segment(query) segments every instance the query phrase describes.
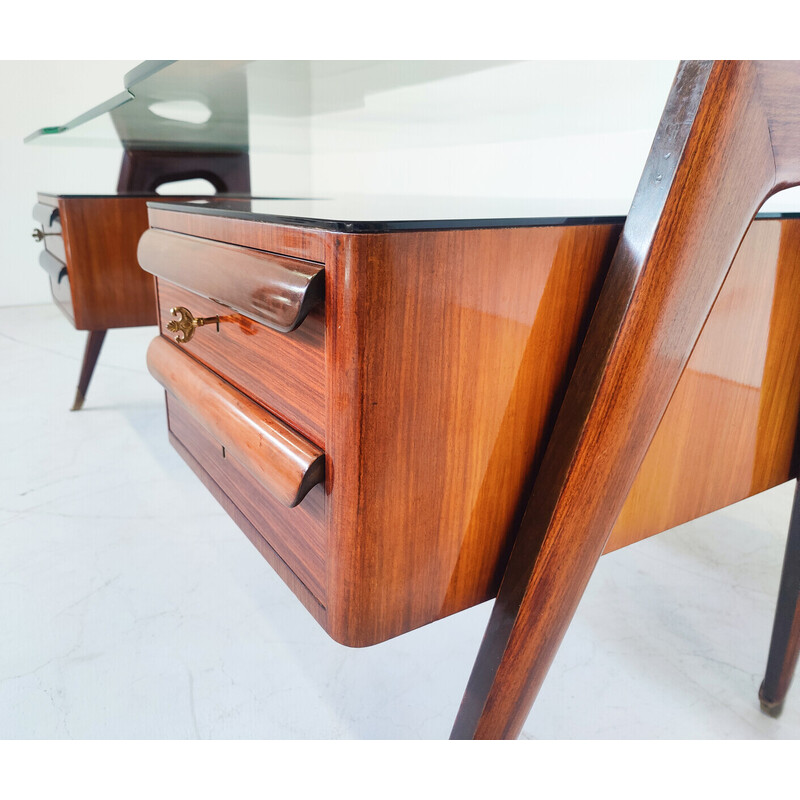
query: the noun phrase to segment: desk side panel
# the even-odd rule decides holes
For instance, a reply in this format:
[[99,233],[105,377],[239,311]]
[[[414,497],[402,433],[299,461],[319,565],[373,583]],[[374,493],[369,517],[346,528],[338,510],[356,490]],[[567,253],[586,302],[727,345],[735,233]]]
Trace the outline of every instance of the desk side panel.
[[796,477],[793,453],[800,407],[800,251],[800,220],[756,220],[746,235],[645,458],[606,547],[606,553],[724,507]]
[[156,302],[154,279],[140,268],[136,256],[138,240],[148,227],[146,198],[109,197],[105,198],[61,197],[59,203],[75,312],[75,326],[82,330],[98,330],[156,324]]
[[329,632],[351,646],[375,643],[488,599],[495,594],[519,516],[519,500],[540,460],[619,232],[617,225],[331,236],[326,316],[331,321],[328,340],[328,489],[331,493],[329,535],[328,594]]

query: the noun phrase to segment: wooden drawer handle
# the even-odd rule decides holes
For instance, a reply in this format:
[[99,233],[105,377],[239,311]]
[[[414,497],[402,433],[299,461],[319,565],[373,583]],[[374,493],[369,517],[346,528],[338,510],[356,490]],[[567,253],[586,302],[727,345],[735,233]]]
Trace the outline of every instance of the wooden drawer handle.
[[48,251],[44,250],[39,253],[39,261],[40,265],[51,277],[58,285],[62,279],[68,275],[68,271],[65,265]]
[[289,332],[299,326],[312,308],[324,299],[324,267],[320,264],[283,257],[243,247],[151,228],[143,234],[138,245],[138,257],[141,267],[152,274],[221,304],[281,332]]
[[313,486],[324,479],[324,452],[218,376],[162,337],[157,337],[148,347],[147,364],[150,372],[199,424],[267,490],[286,507],[295,507]]
[[33,209],[33,218],[40,223],[44,231],[49,233],[49,229],[57,226],[60,232],[60,214],[58,208],[40,203],[36,203]]

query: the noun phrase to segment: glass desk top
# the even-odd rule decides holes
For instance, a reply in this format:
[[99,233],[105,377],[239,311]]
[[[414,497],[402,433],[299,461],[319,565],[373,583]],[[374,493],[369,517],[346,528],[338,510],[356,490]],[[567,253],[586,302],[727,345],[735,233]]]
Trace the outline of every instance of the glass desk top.
[[[25,142],[85,145],[121,144],[127,149],[153,149],[303,153],[315,151],[317,128],[345,136],[354,131],[376,147],[514,141],[605,129],[610,131],[652,126],[660,114],[665,95],[650,98],[653,81],[668,88],[677,62],[606,62],[601,70],[589,62],[477,61],[149,61],[124,75],[122,91],[68,122],[42,127],[27,136]],[[642,101],[630,103],[631,92]],[[625,87],[625,92],[614,91],[615,84]]]
[[[410,214],[417,219],[556,219],[618,217],[627,214],[678,62],[394,61],[148,61],[121,77],[123,91],[70,121],[37,130],[25,139],[33,144],[82,146],[81,163],[90,164],[90,149],[105,146],[148,151],[249,153],[252,194],[290,197],[331,197],[386,194],[407,196],[461,194],[467,198],[453,215],[431,201]],[[769,210],[800,209],[800,189],[770,197]],[[108,191],[112,180],[88,179],[94,172],[88,168],[80,189]],[[336,217],[320,207],[300,209],[294,218]],[[468,200],[483,193],[492,198],[521,198],[491,202],[493,213],[483,201]],[[364,214],[343,211],[339,218],[365,223]],[[577,211],[574,202],[557,199],[562,195],[589,198]],[[192,186],[172,193],[203,194],[207,189]],[[549,197],[547,210],[525,197]],[[607,196],[626,198],[621,201],[605,202]],[[397,219],[411,221],[406,213]]]
[[[624,223],[628,209],[622,200],[593,201],[562,199],[431,197],[402,197],[354,195],[329,198],[254,198],[221,197],[178,202],[151,201],[147,206],[154,208],[323,229],[348,233],[370,233],[409,230],[431,230],[498,227],[533,227]],[[760,213],[757,218],[800,218],[800,213],[785,212],[781,213]]]

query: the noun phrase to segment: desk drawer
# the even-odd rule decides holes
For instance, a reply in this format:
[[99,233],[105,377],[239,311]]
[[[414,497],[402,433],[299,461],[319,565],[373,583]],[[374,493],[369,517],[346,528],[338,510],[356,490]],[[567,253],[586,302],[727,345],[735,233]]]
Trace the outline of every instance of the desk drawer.
[[170,310],[175,307],[185,307],[196,317],[220,317],[219,331],[213,324],[197,330],[190,340],[179,346],[239,389],[272,411],[318,445],[325,447],[325,369],[324,314],[321,308],[314,309],[298,329],[289,333],[280,333],[212,301],[159,279],[157,283],[160,331],[166,337],[174,341],[176,334],[167,330],[167,324],[175,318]]
[[324,452],[161,336],[150,344],[147,355],[148,369],[167,391],[170,427],[173,434],[263,538],[320,603],[324,603],[326,541],[325,537]]
[[61,310],[67,315],[70,320],[74,321],[74,314],[69,277],[67,267],[63,262],[54,256],[48,250],[40,251],[39,260],[40,265],[49,275],[51,292],[54,300]]
[[32,215],[44,233],[61,233],[60,212],[57,206],[38,202],[33,207]]
[[324,456],[323,451],[255,402],[162,337],[158,337],[151,343],[147,353],[147,365],[154,377],[192,413],[196,420],[225,447],[230,450],[262,486],[284,505],[292,507],[301,501],[311,487],[322,480],[324,473]]
[[167,407],[169,430],[198,463],[289,569],[322,605],[326,605],[326,580],[325,489],[320,483],[314,486],[298,506],[290,509],[276,501],[228,451],[224,456],[220,443],[204,429],[182,405],[167,393]]
[[138,248],[138,259],[142,267],[156,276],[215,301],[277,331],[288,332],[300,326],[308,313],[322,302],[324,295],[324,272],[322,264],[277,255],[253,249],[151,228],[141,238]]

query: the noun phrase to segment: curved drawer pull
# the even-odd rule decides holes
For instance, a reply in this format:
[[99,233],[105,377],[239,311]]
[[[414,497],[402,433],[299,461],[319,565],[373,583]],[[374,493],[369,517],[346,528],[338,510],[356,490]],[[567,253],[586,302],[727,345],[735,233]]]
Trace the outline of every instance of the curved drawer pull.
[[311,310],[324,299],[324,268],[321,264],[294,259],[244,247],[156,229],[149,229],[141,237],[137,252],[140,265],[147,272],[216,302],[281,332],[289,332],[299,326]]
[[282,504],[288,507],[295,507],[314,485],[323,481],[325,465],[324,452],[218,376],[162,337],[157,337],[148,347],[147,364],[150,372],[205,430],[243,467]]
[[216,316],[203,318],[195,318],[186,307],[178,306],[170,309],[170,313],[178,318],[167,323],[166,329],[177,334],[174,338],[177,343],[184,344],[191,340],[196,329],[206,325],[215,323],[217,332],[219,332],[220,317]]
[[68,272],[67,267],[47,250],[42,250],[39,255],[39,261],[40,265],[51,277],[58,285],[62,279],[68,276]]
[[58,230],[53,232],[57,235],[60,231],[60,213],[58,208],[40,203],[38,203],[34,206],[33,213],[33,218],[40,223],[43,229],[58,228]]

